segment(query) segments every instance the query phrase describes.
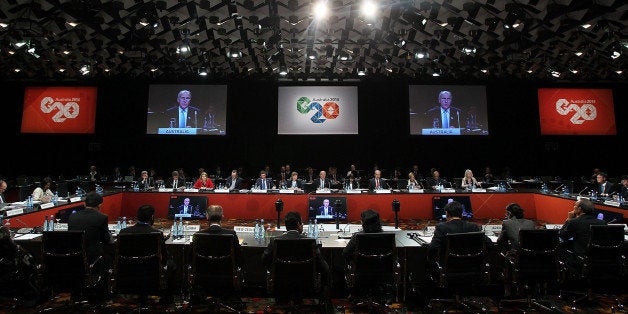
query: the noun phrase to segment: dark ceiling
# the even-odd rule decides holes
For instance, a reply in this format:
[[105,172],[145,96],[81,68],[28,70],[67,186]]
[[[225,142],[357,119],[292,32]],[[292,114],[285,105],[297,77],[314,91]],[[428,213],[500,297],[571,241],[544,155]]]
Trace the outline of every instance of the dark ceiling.
[[[58,80],[85,77],[119,76],[174,79],[197,76],[203,69],[213,79],[282,77],[280,71],[285,70],[287,79],[336,79],[357,78],[360,70],[368,76],[383,76],[413,79],[431,78],[435,74],[452,79],[550,79],[572,81],[624,81],[628,48],[627,27],[628,1],[622,0],[535,0],[517,1],[485,0],[379,1],[378,16],[371,20],[360,14],[360,0],[328,0],[330,15],[322,21],[312,18],[313,0],[169,0],[153,1],[129,0],[1,0],[0,5],[0,75],[9,80]],[[187,44],[191,51],[180,51]]]

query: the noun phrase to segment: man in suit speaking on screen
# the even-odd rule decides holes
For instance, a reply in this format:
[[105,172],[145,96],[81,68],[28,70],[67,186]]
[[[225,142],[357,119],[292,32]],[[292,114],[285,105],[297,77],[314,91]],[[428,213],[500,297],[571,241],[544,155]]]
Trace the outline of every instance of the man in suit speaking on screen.
[[332,206],[330,206],[330,202],[329,199],[324,199],[323,201],[323,205],[319,207],[319,215],[324,216],[330,216],[334,215],[334,210]]
[[439,105],[430,108],[425,113],[426,124],[431,126],[433,128],[460,128],[460,121],[461,109],[451,106],[452,100],[453,100],[451,91],[444,90],[439,93],[438,98]]
[[200,109],[196,107],[190,106],[192,96],[190,90],[182,90],[178,93],[177,100],[178,105],[168,108],[164,113],[166,117],[170,118],[169,123],[170,121],[169,127],[174,128],[197,128],[199,124],[198,121],[203,118],[200,115]]

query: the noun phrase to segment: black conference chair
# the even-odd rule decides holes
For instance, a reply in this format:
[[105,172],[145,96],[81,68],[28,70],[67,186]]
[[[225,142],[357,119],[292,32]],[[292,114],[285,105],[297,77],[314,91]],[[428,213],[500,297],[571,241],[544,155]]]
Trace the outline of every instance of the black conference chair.
[[300,311],[304,299],[313,299],[318,300],[318,305],[320,311],[326,306],[327,302],[326,298],[323,293],[322,275],[317,265],[316,254],[317,245],[315,239],[309,238],[283,239],[276,238],[271,242],[275,249],[270,268],[267,272],[267,290],[275,299],[275,303],[279,305],[287,305],[287,311]]
[[487,311],[487,306],[480,302],[478,298],[469,298],[472,296],[477,296],[480,289],[486,287],[490,282],[490,268],[487,262],[487,251],[484,232],[468,232],[470,233],[447,234],[446,239],[446,243],[444,256],[442,260],[436,262],[434,275],[432,273],[432,279],[438,287],[447,291],[451,294],[453,294],[453,298],[446,299],[440,298],[431,298],[428,304],[428,308],[433,309],[434,307],[433,303],[447,304],[451,304],[451,307],[444,309],[443,313],[453,309],[458,309],[465,312],[479,310],[485,312]]
[[401,276],[401,271],[399,262],[397,258],[396,242],[394,233],[380,232],[382,233],[355,233],[356,249],[351,261],[348,265],[346,276],[346,281],[356,307],[384,312],[389,311],[388,305],[399,301],[399,288]]
[[519,230],[519,247],[513,255],[506,256],[505,283],[516,295],[523,295],[526,299],[505,299],[500,301],[500,310],[503,304],[522,304],[526,307],[520,310],[524,312],[541,311],[556,311],[557,307],[547,296],[549,290],[558,288],[559,283],[564,279],[564,266],[558,258],[557,248],[559,243],[558,229],[539,229],[535,230]]
[[577,298],[572,301],[572,310],[577,310],[579,304],[586,303],[593,303],[597,295],[605,295],[614,299],[615,304],[610,307],[612,312],[618,309],[623,311],[624,307],[617,295],[626,292],[624,280],[627,272],[626,258],[624,254],[624,229],[623,225],[590,225],[590,237],[585,256],[578,256],[582,265],[581,279],[586,283],[585,292],[581,293],[581,297]]
[[113,293],[136,295],[140,296],[140,300],[143,304],[148,296],[160,295],[166,287],[166,263],[163,259],[162,248],[163,235],[159,232],[142,234],[118,234],[116,243],[114,264],[113,266],[110,287]]
[[71,293],[71,297],[68,304],[73,307],[80,305],[81,301],[79,297],[84,296],[93,291],[102,280],[102,276],[96,271],[95,266],[102,258],[98,258],[93,264],[88,264],[85,248],[85,237],[83,231],[50,231],[43,233],[42,239],[41,272],[43,287],[50,289],[53,297],[57,297],[58,293],[65,292]]
[[191,263],[188,267],[188,279],[192,292],[193,298],[202,298],[204,301],[208,295],[212,297],[211,307],[211,311],[228,310],[232,312],[238,312],[235,306],[224,303],[219,299],[228,298],[232,299],[237,296],[237,307],[241,308],[242,304],[239,294],[243,286],[244,282],[243,270],[237,263],[234,241],[234,236],[230,234],[217,234],[197,233],[193,236],[192,259]]

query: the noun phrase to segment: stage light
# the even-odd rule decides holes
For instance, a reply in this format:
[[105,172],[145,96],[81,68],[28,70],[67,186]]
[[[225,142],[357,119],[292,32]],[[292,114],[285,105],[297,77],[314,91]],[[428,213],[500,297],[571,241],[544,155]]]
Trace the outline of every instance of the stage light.
[[205,67],[200,67],[198,70],[198,75],[203,76],[207,76],[208,74],[207,68]]
[[377,12],[377,6],[374,1],[368,0],[364,0],[362,3],[361,7],[361,11],[364,17],[367,18],[373,18],[376,16]]
[[279,71],[278,73],[282,76],[286,76],[288,73],[288,68],[284,66],[280,66]]
[[313,8],[313,12],[315,20],[316,19],[323,19],[327,17],[328,13],[328,9],[326,1],[322,0],[318,0],[320,1],[316,2]]

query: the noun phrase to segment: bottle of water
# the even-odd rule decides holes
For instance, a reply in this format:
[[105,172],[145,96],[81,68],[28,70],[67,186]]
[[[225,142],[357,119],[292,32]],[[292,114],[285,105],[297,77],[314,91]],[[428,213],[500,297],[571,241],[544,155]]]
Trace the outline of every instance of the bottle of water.
[[318,232],[317,221],[318,220],[314,219],[314,224],[312,226],[312,237],[315,239],[319,238],[318,237]]
[[48,215],[46,215],[44,220],[42,228],[44,232],[47,231],[49,231],[49,219]]
[[117,222],[115,228],[115,230],[114,230],[117,235],[120,232],[122,223],[121,224],[121,219],[122,218],[118,217]]
[[48,231],[55,231],[55,224],[54,215],[51,215],[48,223]]
[[52,199],[53,204],[56,206],[58,205],[58,201],[59,197],[58,198],[58,193],[59,192],[55,191]]
[[26,207],[30,209],[34,208],[33,207],[33,202],[32,195],[29,195],[26,202]]
[[260,228],[259,221],[258,218],[255,223],[254,232],[254,237],[255,239],[259,239],[259,232]]
[[179,221],[178,228],[178,234],[179,238],[183,238],[185,234],[185,231],[183,222],[183,218],[181,216]]
[[264,239],[264,219],[262,219],[260,220],[259,237],[260,239]]
[[307,237],[313,237],[312,222],[314,221],[311,219],[308,220],[307,233]]
[[127,227],[127,218],[125,217],[123,217],[121,225],[121,229],[123,229]]
[[104,191],[102,187],[100,185],[96,184],[95,187],[95,192],[101,195],[105,192]]

